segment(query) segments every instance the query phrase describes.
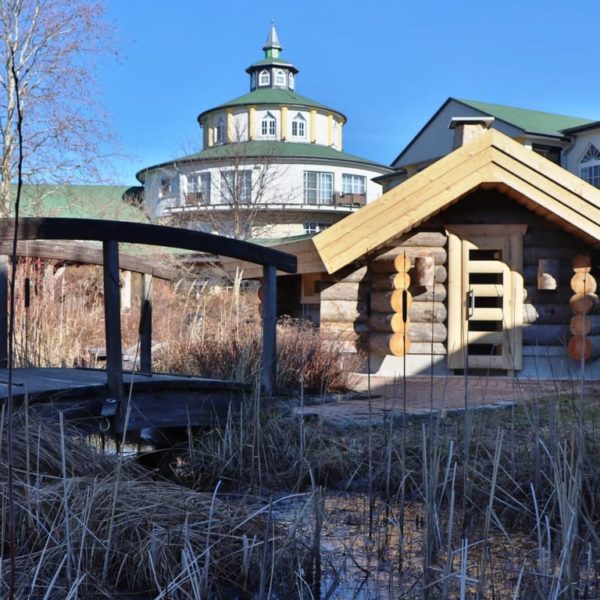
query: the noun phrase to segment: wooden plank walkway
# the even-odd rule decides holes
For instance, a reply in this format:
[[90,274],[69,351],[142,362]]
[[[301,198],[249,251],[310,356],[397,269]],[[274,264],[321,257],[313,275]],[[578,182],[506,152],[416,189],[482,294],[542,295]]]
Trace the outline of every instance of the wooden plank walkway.
[[[125,371],[123,375],[124,397],[116,409],[116,414],[111,420],[111,433],[121,433],[125,426],[125,419],[128,411],[127,429],[134,432],[147,427],[154,429],[211,426],[226,416],[231,406],[235,408],[251,393],[248,385],[237,382],[197,377],[155,373],[134,373]],[[15,406],[23,405],[27,399],[28,405],[43,415],[56,415],[61,410],[67,419],[77,423],[87,430],[100,427],[107,405],[110,411],[109,389],[105,370],[94,369],[46,368],[18,368],[13,371],[13,395]],[[8,369],[0,369],[0,403],[4,403],[8,396]]]

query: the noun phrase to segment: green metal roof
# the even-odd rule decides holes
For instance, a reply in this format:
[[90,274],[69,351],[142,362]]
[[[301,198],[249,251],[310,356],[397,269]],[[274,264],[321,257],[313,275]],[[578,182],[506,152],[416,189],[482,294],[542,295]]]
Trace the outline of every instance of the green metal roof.
[[456,101],[520,128],[527,132],[559,137],[563,136],[563,130],[589,124],[594,120],[513,107],[476,101],[455,98]]
[[192,162],[204,160],[235,159],[240,160],[256,158],[267,158],[274,162],[280,159],[320,159],[328,161],[355,162],[363,165],[377,168],[385,173],[393,171],[388,166],[337,150],[331,147],[314,144],[266,140],[258,141],[243,142],[236,144],[226,144],[210,147],[197,153],[173,159],[169,161],[143,169],[136,174],[138,180],[143,181],[142,177],[145,172],[175,163]]
[[287,67],[291,67],[296,72],[298,71],[291,62],[280,57],[275,58],[273,57],[268,57],[263,59],[252,64],[247,70],[248,71],[254,68],[262,66],[268,66],[273,65]]
[[[128,186],[94,185],[71,185],[25,184],[22,189],[20,215],[24,217],[33,216],[103,219],[149,223],[149,219],[139,207],[123,199],[124,195],[132,189]],[[13,199],[13,210],[17,186],[12,184],[11,189]]]
[[238,106],[271,105],[278,105],[295,106],[319,109],[332,112],[342,117],[346,121],[345,115],[338,111],[304,96],[299,95],[289,90],[277,88],[260,88],[254,90],[249,93],[201,113],[198,118],[199,121],[207,114],[215,111]]

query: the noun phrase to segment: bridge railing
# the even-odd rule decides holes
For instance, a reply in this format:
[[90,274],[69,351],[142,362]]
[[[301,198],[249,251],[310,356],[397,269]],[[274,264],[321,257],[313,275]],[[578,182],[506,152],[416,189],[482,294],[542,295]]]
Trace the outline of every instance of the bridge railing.
[[[13,219],[0,219],[0,247],[4,248],[15,239],[19,241],[40,240],[102,241],[102,254],[107,372],[107,381],[110,398],[116,405],[123,395],[123,378],[121,336],[121,320],[119,278],[119,242],[184,249],[194,252],[208,253],[263,265],[263,345],[261,369],[261,386],[264,393],[271,396],[275,387],[276,309],[276,270],[292,273],[296,271],[296,256],[247,242],[201,232],[178,228],[129,222],[70,218],[24,218],[17,221]],[[151,356],[151,305],[146,298],[142,312],[140,363],[143,370],[150,370]],[[7,324],[6,320],[8,299],[6,279],[0,278],[0,340],[7,340]]]

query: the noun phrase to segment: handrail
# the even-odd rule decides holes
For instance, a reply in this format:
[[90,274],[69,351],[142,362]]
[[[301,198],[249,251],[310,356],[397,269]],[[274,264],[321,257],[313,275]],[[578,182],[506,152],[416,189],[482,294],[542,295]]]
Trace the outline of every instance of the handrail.
[[[225,256],[263,265],[271,265],[281,271],[292,273],[296,272],[296,258],[291,255],[243,241],[212,234],[180,228],[131,222],[90,219],[64,218],[19,218],[18,240],[33,240],[37,239],[114,241],[128,243],[134,243],[176,248]],[[14,219],[0,219],[0,240],[12,240],[14,231]]]

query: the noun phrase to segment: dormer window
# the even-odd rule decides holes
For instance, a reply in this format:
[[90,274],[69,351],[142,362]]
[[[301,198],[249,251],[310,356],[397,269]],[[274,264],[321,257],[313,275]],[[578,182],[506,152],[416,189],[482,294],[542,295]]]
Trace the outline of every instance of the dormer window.
[[580,177],[593,186],[600,188],[600,152],[594,145],[590,145],[584,156],[582,158],[580,162]]
[[276,120],[274,116],[268,111],[265,116],[261,122],[261,137],[276,137]]
[[306,134],[305,119],[299,112],[294,118],[292,122],[292,137],[299,138],[305,138]]
[[262,70],[259,75],[259,86],[266,86],[270,85],[270,75],[268,71],[266,70]]
[[285,74],[283,70],[277,70],[275,73],[275,85],[280,86],[285,86],[286,84],[286,78]]
[[225,142],[225,121],[222,116],[217,119],[214,131],[214,144],[221,144]]
[[288,77],[288,87],[293,90],[294,88],[294,76],[292,72],[289,72]]

